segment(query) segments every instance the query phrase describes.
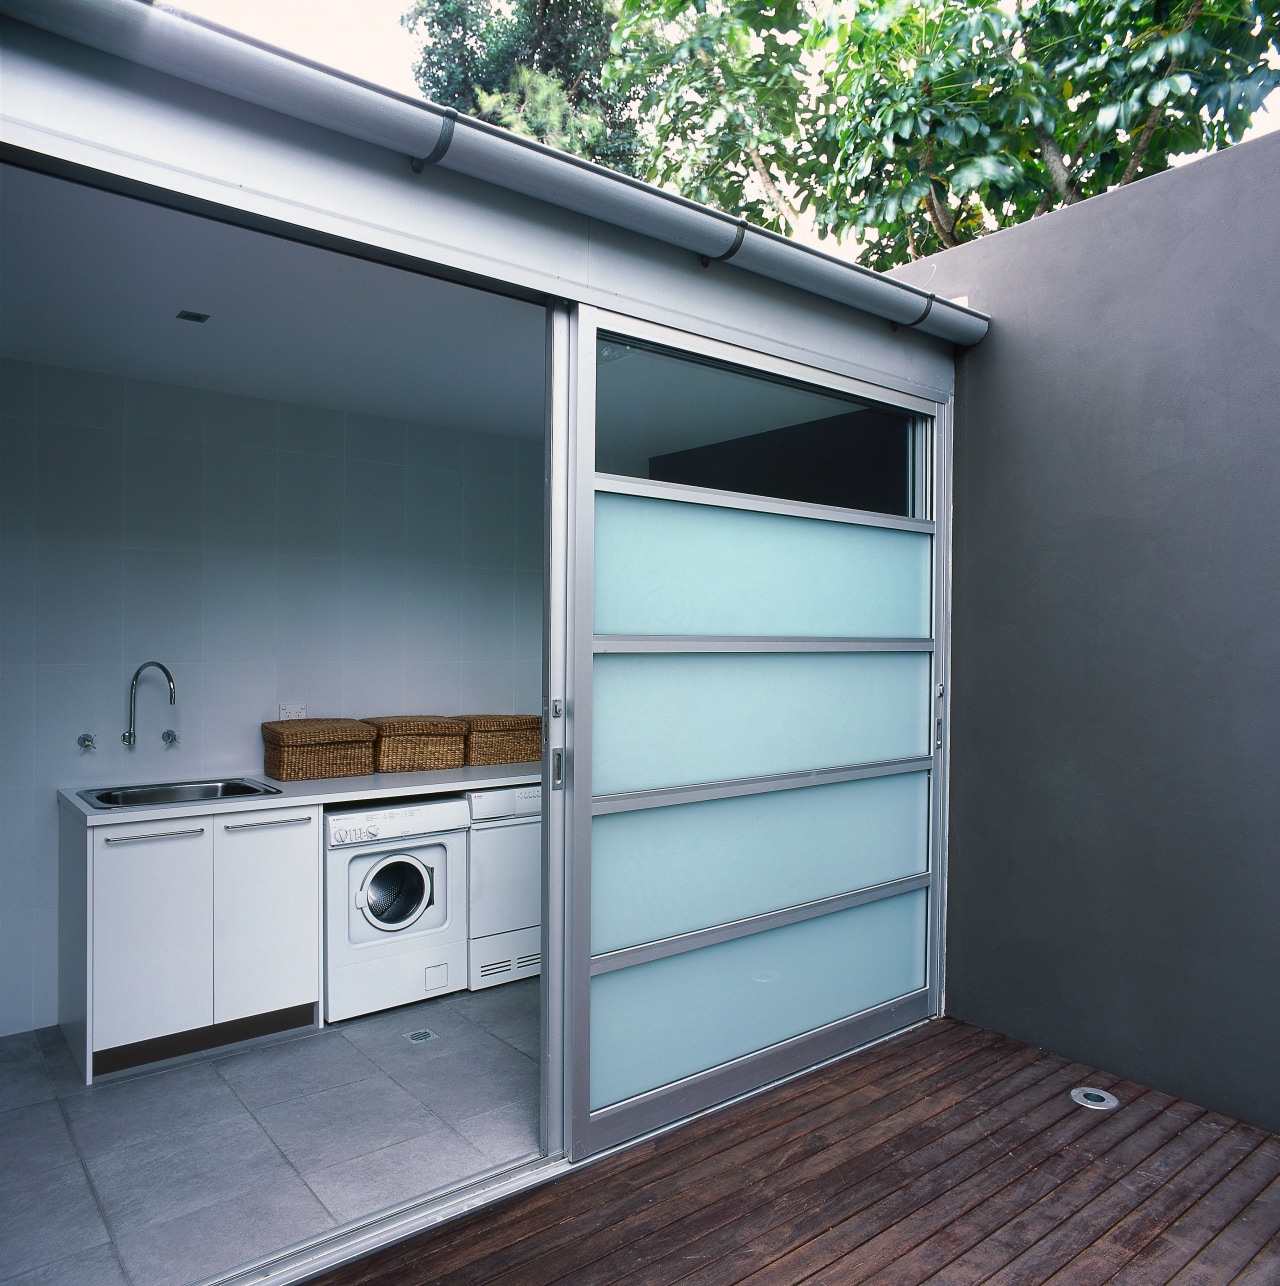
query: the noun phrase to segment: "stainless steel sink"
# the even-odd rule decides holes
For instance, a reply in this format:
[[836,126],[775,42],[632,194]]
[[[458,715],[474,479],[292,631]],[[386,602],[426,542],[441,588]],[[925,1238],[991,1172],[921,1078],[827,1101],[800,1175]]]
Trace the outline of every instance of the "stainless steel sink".
[[251,779],[230,779],[179,782],[104,788],[77,791],[78,796],[96,809],[130,808],[281,794],[281,789]]

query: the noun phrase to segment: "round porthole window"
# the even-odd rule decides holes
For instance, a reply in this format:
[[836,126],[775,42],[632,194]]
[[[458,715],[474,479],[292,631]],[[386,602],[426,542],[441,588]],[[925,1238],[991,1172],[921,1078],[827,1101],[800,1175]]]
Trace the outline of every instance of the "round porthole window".
[[410,927],[434,901],[434,872],[416,858],[406,854],[392,854],[381,859],[371,868],[362,884],[357,902],[369,922],[381,931],[394,932]]

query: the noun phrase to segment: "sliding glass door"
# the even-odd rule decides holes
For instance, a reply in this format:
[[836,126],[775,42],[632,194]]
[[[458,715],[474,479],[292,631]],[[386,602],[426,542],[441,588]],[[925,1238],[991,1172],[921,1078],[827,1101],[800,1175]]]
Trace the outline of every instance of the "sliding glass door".
[[946,477],[939,406],[823,372],[583,308],[570,326],[574,371],[566,460],[568,490],[566,784],[571,1155],[581,1157],[937,1013],[940,973],[944,584],[939,478]]

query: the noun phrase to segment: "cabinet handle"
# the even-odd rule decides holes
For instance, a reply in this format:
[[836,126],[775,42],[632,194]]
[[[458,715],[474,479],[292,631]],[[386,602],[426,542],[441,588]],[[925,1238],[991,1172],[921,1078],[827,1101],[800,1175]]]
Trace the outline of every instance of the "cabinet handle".
[[250,823],[224,824],[224,830],[229,831],[252,828],[297,824],[309,824],[312,819],[309,815],[255,822]]
[[108,844],[175,837],[200,835],[204,834],[204,827],[195,829],[179,830],[164,832],[159,832],[119,837],[104,837],[104,842]]

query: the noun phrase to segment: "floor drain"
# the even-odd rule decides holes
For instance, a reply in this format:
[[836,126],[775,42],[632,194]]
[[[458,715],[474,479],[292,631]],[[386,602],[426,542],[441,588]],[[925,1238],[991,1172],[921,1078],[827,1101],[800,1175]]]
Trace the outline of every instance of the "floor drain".
[[1118,1098],[1106,1091],[1090,1087],[1078,1087],[1070,1090],[1070,1097],[1076,1103],[1084,1107],[1099,1110],[1112,1110],[1119,1106]]
[[404,1038],[411,1043],[417,1044],[437,1038],[437,1034],[427,1029],[420,1029],[414,1031],[403,1033]]

